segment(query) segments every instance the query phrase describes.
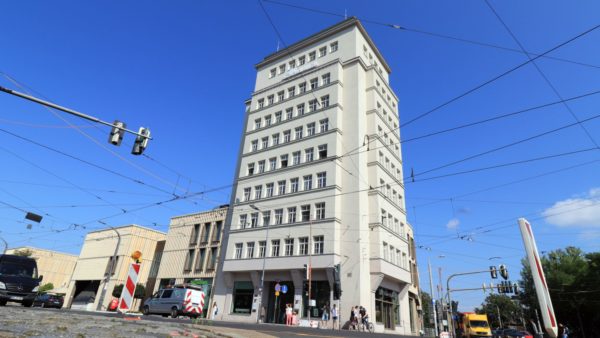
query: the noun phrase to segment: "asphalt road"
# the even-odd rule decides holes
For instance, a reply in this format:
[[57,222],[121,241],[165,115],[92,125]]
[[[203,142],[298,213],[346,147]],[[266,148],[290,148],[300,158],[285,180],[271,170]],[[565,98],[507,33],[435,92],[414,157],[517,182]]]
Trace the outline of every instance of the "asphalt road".
[[[328,338],[329,337],[359,337],[388,338],[391,336],[401,338],[414,338],[414,336],[397,335],[393,335],[382,333],[373,333],[342,330],[334,330],[318,329],[303,327],[291,327],[275,324],[251,324],[234,322],[216,321],[205,321],[204,325],[209,326],[247,330],[262,333],[269,336],[297,338],[314,337]],[[86,315],[105,317],[122,318],[122,314],[102,312],[91,312],[83,311],[33,308],[34,311],[46,311],[66,313],[74,313]],[[157,322],[191,324],[190,319],[176,318],[178,319],[167,318],[157,315],[152,315],[148,316],[141,316],[141,321]]]

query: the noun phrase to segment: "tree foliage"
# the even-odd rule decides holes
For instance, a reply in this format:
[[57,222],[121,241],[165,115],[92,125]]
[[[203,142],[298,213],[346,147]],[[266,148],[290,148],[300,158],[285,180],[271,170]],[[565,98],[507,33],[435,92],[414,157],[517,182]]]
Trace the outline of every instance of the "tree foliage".
[[[589,253],[585,254],[579,248],[573,247],[551,251],[540,258],[545,274],[553,305],[558,322],[567,325],[574,337],[600,337],[600,326],[596,323],[600,323],[600,252]],[[523,267],[521,271],[521,286],[523,291],[520,295],[520,299],[524,306],[529,317],[536,318],[535,311],[540,311],[528,261],[522,260]]]
[[[490,294],[485,299],[481,308],[476,308],[475,312],[479,314],[487,314],[489,322],[492,327],[522,326],[522,312],[520,306],[508,296],[501,294]],[[500,322],[498,313],[500,315]]]
[[29,249],[25,248],[26,249],[16,250],[13,253],[13,255],[17,256],[30,257],[33,255],[33,251]]
[[421,303],[423,314],[424,327],[434,327],[433,318],[432,305],[432,301],[431,297],[428,293],[421,290]]
[[53,283],[46,283],[39,287],[38,291],[39,293],[43,293],[54,289],[54,287]]

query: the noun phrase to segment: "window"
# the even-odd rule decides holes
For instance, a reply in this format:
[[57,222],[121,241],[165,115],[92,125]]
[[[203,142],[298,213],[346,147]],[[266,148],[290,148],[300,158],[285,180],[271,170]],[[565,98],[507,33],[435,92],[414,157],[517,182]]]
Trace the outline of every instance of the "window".
[[285,239],[285,256],[291,256],[293,255],[294,239],[292,238],[288,239]]
[[266,117],[265,115],[265,126],[270,126],[272,122],[272,118],[271,115],[267,115]]
[[304,56],[300,56],[298,60],[299,61],[299,65],[304,65],[306,62],[306,57]]
[[300,238],[299,239],[299,255],[308,255],[308,237],[302,237]]
[[305,150],[305,162],[312,162],[314,157],[314,150],[313,148],[309,148]]
[[291,138],[291,131],[289,130],[287,130],[283,132],[283,142],[286,143],[290,142]]
[[213,232],[213,242],[217,242],[220,241],[221,235],[222,225],[222,221],[217,221],[215,225],[215,228]]
[[273,196],[274,184],[272,183],[267,183],[266,186],[266,197],[271,197]]
[[319,57],[324,57],[326,55],[327,51],[327,47],[321,47],[319,50]]
[[387,213],[386,211],[382,209],[381,212],[381,222],[383,226],[387,226]]
[[313,241],[314,247],[313,254],[323,254],[324,250],[324,236],[320,235],[322,236],[314,236],[313,239],[314,243]]
[[246,251],[246,258],[253,258],[254,256],[254,249],[255,243],[253,242],[247,242],[246,245],[247,250]]
[[279,111],[275,113],[275,121],[276,123],[280,123],[282,119],[282,113],[283,112]]
[[276,169],[276,161],[277,161],[275,157],[269,159],[269,170],[272,171]]
[[265,162],[266,161],[262,160],[258,162],[258,173],[264,173],[265,167]]
[[251,225],[250,223],[251,228],[256,228],[258,225],[258,213],[256,212],[251,214]]
[[325,203],[323,202],[319,203],[317,203],[315,204],[316,212],[315,218],[318,219],[324,219],[325,217]]
[[316,52],[314,51],[312,52],[310,52],[309,55],[309,61],[314,61],[316,58]]
[[303,188],[304,191],[307,191],[312,189],[312,175],[305,175],[303,178],[304,187]]
[[251,193],[251,189],[249,186],[248,188],[244,188],[244,201],[249,201],[250,199]]
[[303,127],[296,127],[295,130],[295,140],[299,140],[302,139],[303,133]]
[[252,141],[251,142],[251,151],[255,152],[256,151],[258,150],[258,140],[254,140]]
[[191,235],[189,244],[191,245],[195,245],[197,242],[199,236],[200,228],[200,224],[195,224],[193,227]]
[[269,78],[272,78],[276,76],[276,68],[274,68],[270,70],[269,74]]
[[301,206],[301,221],[305,222],[310,220],[310,205],[305,205]]
[[321,107],[323,107],[324,108],[329,106],[329,95],[324,95],[326,96],[321,97]]
[[390,245],[390,251],[389,258],[390,256],[390,261],[392,264],[396,264],[398,263],[394,260],[396,259],[395,253],[395,249],[394,247]]
[[284,91],[281,91],[277,93],[277,97],[279,103],[280,102],[284,100]]
[[286,111],[286,120],[291,120],[293,117],[293,108],[287,108]]
[[284,73],[286,69],[286,65],[284,64],[283,64],[279,66],[279,74],[280,74]]
[[317,187],[320,188],[324,188],[326,185],[326,172],[319,172],[321,173],[317,173]]
[[318,102],[316,99],[314,100],[309,101],[309,112],[312,112],[318,109]]
[[203,270],[206,253],[206,249],[203,248],[199,250],[199,254],[196,260],[196,263],[194,267],[195,272],[199,272]]
[[305,111],[305,105],[304,103],[302,104],[297,105],[297,114],[301,116],[302,115],[304,115]]
[[242,315],[250,315],[251,311],[254,294],[254,289],[253,285],[251,281],[236,281],[234,283],[232,307],[232,313]]
[[388,255],[388,244],[385,242],[383,242],[383,257],[385,261],[388,261],[389,260]]
[[281,180],[283,181],[278,181],[278,195],[283,195],[285,194],[286,182],[285,180]]
[[277,225],[281,225],[283,222],[283,209],[276,209],[275,212],[275,224]]
[[280,244],[280,240],[272,240],[271,252],[271,256],[274,257],[278,257],[279,255]]
[[296,221],[296,212],[297,208],[295,207],[289,207],[288,210],[288,223],[295,223]]
[[240,224],[240,228],[243,229],[247,227],[247,215],[244,214],[239,216]]
[[399,233],[400,229],[398,228],[400,228],[399,224],[400,224],[398,219],[396,217],[394,220],[394,232]]
[[255,199],[260,199],[262,196],[262,185],[257,185],[259,186],[255,186]]
[[274,146],[279,144],[279,133],[275,134],[273,134],[272,137],[272,145]]
[[290,189],[291,193],[295,193],[298,192],[298,183],[299,179],[297,178],[292,178],[291,180],[290,178],[290,183],[291,187]]
[[263,137],[261,140],[261,149],[265,149],[268,148],[268,137]]
[[306,91],[306,82],[303,82],[299,84],[299,92],[301,93],[305,93]]
[[187,254],[184,266],[184,271],[187,272],[191,271],[194,258],[195,249],[191,249],[189,251],[188,249],[188,254]]
[[292,87],[288,88],[288,98],[291,98],[295,96],[295,87]]
[[285,155],[281,155],[280,160],[281,168],[286,168],[288,165],[288,156],[286,153]]
[[259,258],[261,258],[265,257],[266,249],[266,241],[259,241],[259,251],[258,249]]
[[255,122],[255,129],[257,129],[261,128],[261,124],[262,120],[260,119],[256,119]]
[[322,84],[325,85],[329,84],[330,82],[330,73],[327,73],[322,76]]
[[293,157],[292,164],[294,165],[298,165],[300,162],[300,151],[296,151],[298,152],[293,152]]
[[307,124],[307,136],[311,136],[315,134],[315,124],[314,122],[312,123]]
[[267,101],[269,106],[274,104],[274,95],[270,95],[267,97]]
[[327,144],[323,144],[325,145],[321,145],[318,147],[319,159],[322,159],[327,158]]
[[338,43],[339,42],[335,41],[330,44],[330,52],[332,53],[338,50]]
[[208,243],[210,237],[211,223],[205,223],[204,226],[204,230],[203,235],[201,241],[203,243]]
[[234,258],[237,259],[241,259],[242,257],[243,243],[236,243],[235,246],[235,254]]
[[263,108],[264,106],[264,99],[259,99],[258,102],[258,109]]
[[324,119],[319,121],[320,125],[320,133],[328,131],[329,124],[328,123],[328,118]]
[[317,88],[318,86],[318,78],[314,78],[310,80],[310,89],[313,90]]
[[270,224],[271,215],[271,211],[266,211],[262,213],[263,217],[263,226],[269,226]]

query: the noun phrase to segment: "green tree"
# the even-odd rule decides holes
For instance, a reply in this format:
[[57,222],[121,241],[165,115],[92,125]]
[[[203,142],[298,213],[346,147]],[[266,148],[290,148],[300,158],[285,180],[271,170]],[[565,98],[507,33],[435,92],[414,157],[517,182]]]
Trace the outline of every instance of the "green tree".
[[421,303],[423,312],[423,316],[424,326],[428,328],[433,328],[434,326],[433,320],[432,303],[431,297],[428,293],[421,290]]
[[13,255],[17,256],[30,257],[33,255],[33,251],[29,249],[25,248],[26,249],[16,250],[13,253]]
[[[145,286],[142,284],[137,283],[134,293],[134,298],[139,299],[143,299],[145,296]],[[113,297],[118,298],[121,296],[124,285],[122,284],[118,284],[113,288],[112,295]]]
[[[475,312],[479,314],[487,314],[491,327],[506,327],[509,325],[521,325],[521,318],[522,312],[520,306],[508,296],[501,294],[490,294],[485,298],[481,308],[476,308]],[[500,325],[500,321],[498,315],[499,312],[502,325]]]
[[54,289],[54,287],[53,283],[46,283],[39,287],[38,292],[40,293],[44,293],[46,292]]

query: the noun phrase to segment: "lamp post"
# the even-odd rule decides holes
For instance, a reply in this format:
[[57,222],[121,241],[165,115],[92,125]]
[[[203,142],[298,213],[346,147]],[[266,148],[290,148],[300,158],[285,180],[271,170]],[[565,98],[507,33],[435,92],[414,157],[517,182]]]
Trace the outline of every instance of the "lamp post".
[[121,236],[117,229],[111,226],[110,229],[116,233],[118,238],[114,253],[109,262],[109,266],[106,273],[103,287],[98,303],[97,307],[97,311],[102,311],[102,304],[104,300],[107,290],[111,275],[113,271],[116,267],[117,256],[119,247],[120,246]]
[[[261,278],[259,290],[258,304],[257,311],[257,316],[256,321],[258,324],[260,317],[262,305],[263,292],[264,284],[265,270],[268,242],[269,231],[270,225],[268,224],[265,226],[267,227],[266,231],[265,242],[265,248],[263,256],[263,260]],[[252,204],[249,204],[251,208],[257,211],[261,211],[260,210],[256,205]],[[260,253],[260,249],[259,247],[259,251]]]

